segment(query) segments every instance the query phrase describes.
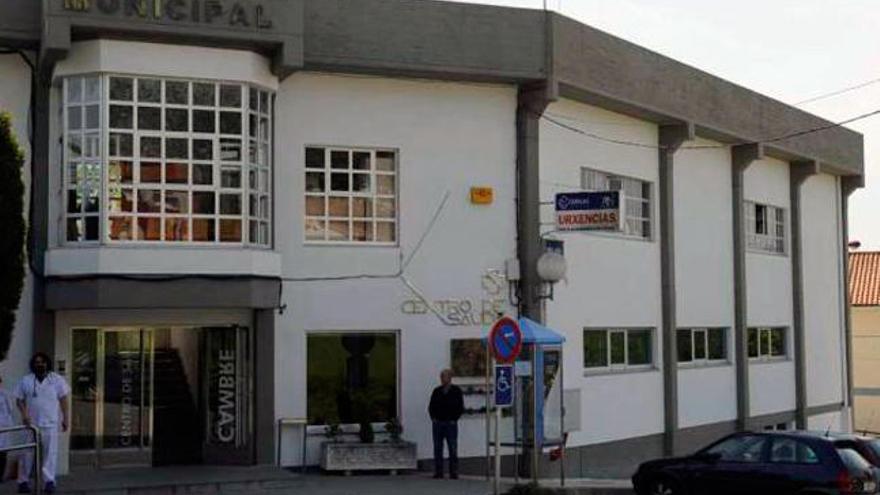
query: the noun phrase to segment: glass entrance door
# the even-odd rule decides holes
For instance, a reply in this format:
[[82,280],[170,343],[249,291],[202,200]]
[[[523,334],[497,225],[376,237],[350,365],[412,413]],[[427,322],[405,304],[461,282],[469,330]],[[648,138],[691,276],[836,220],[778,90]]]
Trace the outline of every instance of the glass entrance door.
[[148,329],[115,329],[111,330],[79,329],[73,331],[72,389],[73,387],[71,449],[80,453],[79,462],[99,467],[151,466],[153,419],[153,332]]

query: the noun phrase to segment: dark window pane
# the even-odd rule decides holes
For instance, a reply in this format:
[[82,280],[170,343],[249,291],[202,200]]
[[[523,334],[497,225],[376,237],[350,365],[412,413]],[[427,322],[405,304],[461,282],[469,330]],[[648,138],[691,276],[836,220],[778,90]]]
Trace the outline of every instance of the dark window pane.
[[215,232],[216,228],[214,219],[195,218],[192,223],[193,241],[200,242],[214,242],[216,239]]
[[198,214],[214,214],[215,210],[215,196],[213,192],[207,192],[195,191],[192,193],[193,213]]
[[98,240],[99,236],[99,217],[95,216],[91,217],[85,217],[85,241],[94,241]]
[[707,358],[706,339],[706,332],[703,330],[697,330],[693,332],[694,344],[694,360],[704,360]]
[[708,334],[708,358],[711,360],[721,360],[726,359],[726,341],[725,337],[726,333],[724,329],[717,328],[715,329],[709,329]]
[[766,328],[762,328],[759,332],[759,356],[766,356],[770,355],[770,330]]
[[356,423],[365,420],[372,422],[383,422],[397,416],[397,346],[395,336],[386,334],[347,334],[343,335],[308,335],[307,340],[307,412],[309,424]]
[[242,225],[241,220],[220,219],[220,242],[241,242],[242,238]]
[[644,365],[651,364],[652,360],[652,341],[650,330],[640,330],[634,331],[630,330],[627,335],[628,365]]
[[325,152],[324,148],[306,148],[306,168],[317,168],[321,169],[325,167]]
[[193,110],[193,132],[208,133],[215,133],[215,112],[206,110]]
[[156,79],[138,79],[138,100],[142,102],[161,103],[161,81]]
[[758,336],[759,334],[758,329],[750,328],[748,331],[748,356],[751,358],[755,358],[759,356],[758,341]]
[[188,89],[188,83],[180,81],[166,81],[165,92],[165,99],[166,103],[175,104],[188,104],[189,100]]
[[133,128],[133,109],[131,106],[121,105],[111,105],[109,110],[110,114],[110,128],[129,129]]
[[179,191],[165,190],[165,213],[186,214],[189,212],[189,197],[187,191]]
[[220,159],[224,161],[242,161],[242,144],[240,139],[220,139]]
[[331,151],[331,168],[338,169],[349,169],[349,152],[345,151]]
[[207,164],[193,164],[193,184],[202,185],[209,185],[213,184],[213,173],[212,166]]
[[349,191],[349,175],[346,173],[332,173],[331,176],[331,191],[341,191],[345,192]]
[[[241,195],[237,194],[220,194],[220,214],[227,215],[241,215]],[[222,227],[221,229],[221,235],[222,233]]]
[[224,112],[226,111],[220,113],[220,132],[223,134],[234,134],[238,135],[242,133],[241,117],[241,113],[237,112]]
[[67,192],[67,213],[82,213],[83,196],[82,192],[75,189],[69,189]]
[[170,184],[187,184],[189,180],[188,164],[184,163],[168,162],[170,163],[166,163],[165,178],[165,183]]
[[771,342],[770,347],[772,357],[773,356],[786,356],[785,329],[779,328],[775,328],[770,331]]
[[152,162],[142,162],[140,165],[140,183],[161,183],[161,167],[160,163]]
[[220,106],[225,107],[233,107],[237,108],[241,107],[241,87],[236,85],[221,85],[220,90]]
[[362,170],[366,171],[370,170],[370,153],[362,152],[354,152],[353,157],[353,169],[358,170]]
[[368,193],[371,191],[371,183],[369,174],[353,174],[353,192]]
[[138,128],[142,130],[161,130],[161,111],[159,108],[151,107],[138,107]]
[[224,167],[221,171],[221,187],[226,188],[230,188],[237,189],[242,187],[241,178],[241,172],[240,168],[232,168]]
[[161,240],[161,219],[152,217],[149,218],[145,217],[140,217],[138,220],[138,236],[139,240],[153,241],[157,241]]
[[193,83],[193,101],[194,105],[209,106],[216,106],[215,89],[215,85],[208,83]]
[[625,347],[626,340],[626,336],[624,332],[610,332],[610,362],[612,365],[621,364],[626,364],[626,357],[625,355],[626,351]]
[[182,109],[167,108],[165,111],[165,131],[186,132],[189,130],[189,124],[188,120],[189,116],[188,110]]
[[166,138],[165,143],[166,148],[165,153],[166,158],[175,159],[185,159],[189,158],[188,140],[184,138]]
[[67,241],[75,242],[80,241],[84,239],[84,227],[82,218],[68,218],[67,220],[66,237]]
[[133,80],[129,78],[110,77],[110,99],[120,101],[131,101],[133,97]]
[[193,158],[197,160],[213,160],[213,141],[209,140],[199,139],[195,139],[193,142]]
[[604,367],[608,366],[608,348],[606,331],[600,330],[597,331],[589,330],[584,332],[584,365],[586,368],[597,367]]
[[111,156],[129,157],[133,156],[133,137],[131,134],[117,133],[109,133],[109,151]]
[[138,212],[145,213],[157,213],[161,212],[161,191],[157,190],[148,190],[142,189],[137,191],[138,201]]
[[382,151],[376,153],[376,170],[383,171],[395,171],[395,153],[391,152],[380,152]]
[[161,158],[161,138],[155,137],[141,137],[140,142],[140,156],[150,158]]
[[690,362],[693,360],[692,351],[692,331],[689,329],[677,330],[677,354],[679,362]]

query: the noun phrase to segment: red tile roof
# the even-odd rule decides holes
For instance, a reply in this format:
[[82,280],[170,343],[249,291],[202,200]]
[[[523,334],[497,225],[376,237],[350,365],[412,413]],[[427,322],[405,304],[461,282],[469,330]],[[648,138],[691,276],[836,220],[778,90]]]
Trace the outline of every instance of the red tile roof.
[[880,252],[851,252],[849,256],[849,288],[852,306],[880,306]]

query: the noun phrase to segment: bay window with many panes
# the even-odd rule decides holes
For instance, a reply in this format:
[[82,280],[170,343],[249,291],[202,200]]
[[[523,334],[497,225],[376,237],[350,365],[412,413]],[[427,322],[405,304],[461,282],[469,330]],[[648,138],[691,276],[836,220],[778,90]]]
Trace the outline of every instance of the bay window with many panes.
[[254,86],[233,82],[173,79],[143,76],[91,75],[69,77],[64,80],[63,188],[65,211],[63,238],[67,243],[239,245],[271,246],[272,115],[273,93]]

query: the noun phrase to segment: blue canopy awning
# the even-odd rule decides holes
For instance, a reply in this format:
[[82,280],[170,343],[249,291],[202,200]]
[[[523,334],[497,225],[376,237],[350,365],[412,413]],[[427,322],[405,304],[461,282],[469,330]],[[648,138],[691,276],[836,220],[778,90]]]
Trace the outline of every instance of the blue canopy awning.
[[[553,345],[559,345],[565,342],[565,337],[560,333],[542,325],[528,318],[522,317],[518,320],[523,337],[524,344]],[[488,340],[488,328],[484,328],[484,334],[481,339]]]

